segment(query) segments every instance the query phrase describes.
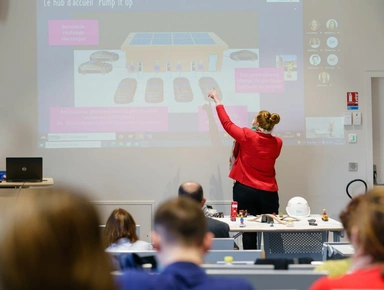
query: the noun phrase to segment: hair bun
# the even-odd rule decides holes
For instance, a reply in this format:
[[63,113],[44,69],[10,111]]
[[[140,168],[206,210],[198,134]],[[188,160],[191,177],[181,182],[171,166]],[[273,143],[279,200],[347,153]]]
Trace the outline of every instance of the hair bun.
[[280,122],[280,116],[278,114],[274,113],[270,116],[270,121],[274,124],[276,125],[277,124]]

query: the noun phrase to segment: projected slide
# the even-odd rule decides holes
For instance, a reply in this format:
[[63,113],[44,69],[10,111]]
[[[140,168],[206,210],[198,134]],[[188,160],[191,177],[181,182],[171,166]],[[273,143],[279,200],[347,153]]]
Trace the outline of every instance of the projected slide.
[[[250,126],[256,113],[263,109],[280,114],[282,121],[273,133],[283,138],[286,144],[297,145],[305,144],[307,140],[328,138],[336,142],[344,139],[343,132],[336,130],[327,134],[316,134],[318,122],[311,121],[305,109],[305,72],[319,67],[315,75],[316,85],[331,86],[332,73],[320,66],[323,57],[319,49],[322,36],[314,34],[308,42],[303,35],[303,7],[301,1],[208,1],[199,0],[187,2],[172,0],[165,1],[147,0],[113,0],[107,1],[79,0],[57,1],[37,0],[38,57],[39,147],[44,148],[152,147],[174,147],[231,145],[232,139],[223,130],[217,118],[214,106],[206,95],[214,89],[225,106],[232,120],[239,126]],[[331,34],[327,41],[329,48],[336,48],[338,39]],[[328,57],[328,63],[336,61],[337,54]],[[330,122],[338,128],[339,121],[334,117]],[[308,46],[313,50],[308,57],[304,51]]]

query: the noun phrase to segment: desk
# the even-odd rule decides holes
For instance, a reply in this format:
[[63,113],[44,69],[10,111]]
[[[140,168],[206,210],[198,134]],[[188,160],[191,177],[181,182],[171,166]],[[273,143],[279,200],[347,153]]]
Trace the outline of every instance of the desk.
[[43,178],[43,181],[41,182],[8,182],[3,180],[0,184],[0,189],[3,188],[24,188],[35,187],[46,186],[50,186],[54,184],[53,178]]
[[[262,237],[264,242],[264,249],[266,258],[288,258],[311,257],[316,260],[322,260],[322,248],[324,242],[328,242],[329,232],[333,232],[333,240],[336,242],[340,241],[340,236],[342,236],[344,229],[341,223],[331,218],[326,222],[321,219],[321,215],[312,215],[309,217],[304,217],[299,221],[293,221],[294,226],[291,227],[275,222],[271,228],[271,224],[265,223],[258,221],[248,221],[254,217],[244,218],[245,227],[240,227],[240,218],[237,218],[236,222],[231,222],[229,216],[216,219],[228,224],[231,232],[243,233],[246,232],[254,232],[258,233],[258,247],[260,247]],[[310,226],[307,219],[315,219],[318,226]]]

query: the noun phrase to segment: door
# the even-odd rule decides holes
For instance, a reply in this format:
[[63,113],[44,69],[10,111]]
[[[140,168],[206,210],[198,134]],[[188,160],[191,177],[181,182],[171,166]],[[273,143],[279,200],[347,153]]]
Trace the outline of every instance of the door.
[[376,184],[384,184],[384,77],[373,77],[371,81],[372,99],[372,134],[373,156],[373,161],[374,169],[376,169]]

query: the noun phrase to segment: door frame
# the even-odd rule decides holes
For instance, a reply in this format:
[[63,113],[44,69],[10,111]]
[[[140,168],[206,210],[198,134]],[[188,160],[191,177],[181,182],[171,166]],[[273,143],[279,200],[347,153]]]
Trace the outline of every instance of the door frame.
[[384,71],[380,70],[375,70],[373,71],[365,71],[365,88],[366,104],[366,108],[363,112],[365,116],[364,115],[363,127],[366,133],[366,149],[365,153],[366,163],[366,176],[367,184],[369,189],[373,188],[374,184],[373,183],[373,131],[372,126],[373,122],[372,117],[373,119],[372,102],[372,78],[384,78]]

